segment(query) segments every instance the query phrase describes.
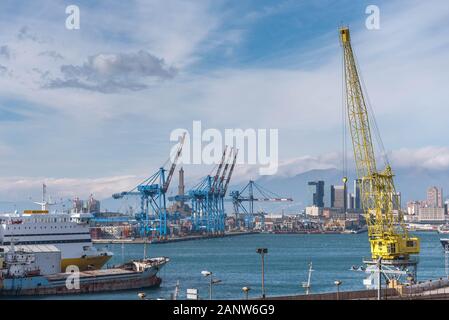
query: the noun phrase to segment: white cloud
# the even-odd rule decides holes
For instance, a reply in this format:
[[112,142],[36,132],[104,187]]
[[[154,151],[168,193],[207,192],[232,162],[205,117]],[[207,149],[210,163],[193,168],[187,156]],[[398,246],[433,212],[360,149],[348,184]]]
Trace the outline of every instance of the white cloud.
[[86,198],[91,194],[100,199],[106,198],[117,192],[128,190],[135,186],[139,180],[139,177],[128,175],[130,176],[118,176],[99,178],[83,178],[79,179],[75,178],[55,178],[33,177],[16,177],[0,178],[0,190],[3,200],[18,201],[28,200],[31,197],[37,201],[41,194],[42,184],[45,183],[48,188],[48,192],[55,200],[60,198],[67,199],[75,197]]
[[102,92],[103,93],[112,93],[117,92],[123,89],[134,90],[142,90],[148,88],[146,79],[170,79],[174,77],[177,72],[176,68],[167,66],[164,60],[156,57],[145,51],[141,50],[135,53],[105,54],[99,54],[89,57],[87,61],[80,66],[76,65],[63,65],[60,67],[63,78],[50,79],[47,83],[42,85],[46,88],[51,88],[55,89],[66,88],[78,88]]
[[425,147],[416,149],[407,148],[403,148],[393,151],[389,153],[389,158],[391,161],[393,166],[399,168],[418,168],[434,170],[449,170],[449,147],[427,146],[429,147]]

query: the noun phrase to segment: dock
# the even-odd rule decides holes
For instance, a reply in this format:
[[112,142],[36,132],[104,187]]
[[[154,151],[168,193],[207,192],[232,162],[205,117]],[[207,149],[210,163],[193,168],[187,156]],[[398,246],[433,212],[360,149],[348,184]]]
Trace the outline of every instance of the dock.
[[177,242],[186,241],[199,240],[217,238],[229,237],[246,235],[257,234],[260,232],[256,231],[240,231],[238,232],[230,232],[222,234],[212,235],[213,234],[197,235],[191,235],[179,237],[175,237],[164,239],[155,239],[149,240],[141,238],[131,239],[92,239],[93,244],[123,244],[121,243],[130,244],[143,244],[147,243],[156,244],[161,244]]
[[[442,278],[437,280],[430,280],[408,286],[399,286],[396,288],[382,288],[381,293],[381,300],[445,300],[449,299],[449,278]],[[322,293],[279,296],[270,296],[266,298],[269,300],[378,300],[378,292],[375,288],[370,290],[345,291]]]

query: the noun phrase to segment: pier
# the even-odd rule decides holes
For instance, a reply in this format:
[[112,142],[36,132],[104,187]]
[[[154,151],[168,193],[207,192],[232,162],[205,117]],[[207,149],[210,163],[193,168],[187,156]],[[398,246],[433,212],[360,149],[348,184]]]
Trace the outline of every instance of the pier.
[[130,239],[94,239],[91,241],[95,244],[120,244],[124,243],[131,244],[143,244],[147,243],[156,244],[160,244],[177,242],[207,239],[228,237],[255,234],[261,233],[257,231],[242,231],[240,232],[230,232],[222,234],[218,234],[190,235],[178,237],[174,237],[165,239],[154,239],[150,240],[142,238]]
[[[382,288],[380,300],[445,300],[449,299],[449,278],[444,279],[443,278],[436,280],[430,280],[409,286],[403,286],[399,285],[395,288]],[[269,300],[378,300],[378,292],[375,288],[370,290],[344,291],[336,292],[309,294],[278,296],[272,296],[266,298]]]

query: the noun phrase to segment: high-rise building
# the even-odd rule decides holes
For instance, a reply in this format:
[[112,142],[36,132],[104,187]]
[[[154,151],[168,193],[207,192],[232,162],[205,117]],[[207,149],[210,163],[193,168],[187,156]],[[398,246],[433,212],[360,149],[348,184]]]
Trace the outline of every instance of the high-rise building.
[[313,206],[320,207],[320,208],[324,207],[324,181],[312,181],[308,182],[309,189],[311,190],[312,196],[312,201],[311,205]]
[[331,185],[330,189],[331,191],[331,207],[334,208],[339,208],[345,210],[347,209],[347,205],[346,201],[347,201],[346,191],[346,187],[345,185],[337,186]]
[[427,205],[428,207],[437,208],[442,208],[443,206],[443,199],[442,188],[439,188],[435,186],[434,186],[427,188]]
[[356,209],[360,209],[362,208],[361,201],[361,179],[357,179],[355,180],[354,181],[354,203],[353,208]]
[[354,209],[355,199],[354,194],[352,193],[347,193],[347,209]]

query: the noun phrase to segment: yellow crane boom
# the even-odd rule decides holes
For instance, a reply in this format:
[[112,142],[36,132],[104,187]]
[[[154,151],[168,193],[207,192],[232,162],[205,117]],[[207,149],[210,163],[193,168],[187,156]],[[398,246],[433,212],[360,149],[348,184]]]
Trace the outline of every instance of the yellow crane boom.
[[344,56],[344,75],[347,115],[352,141],[357,174],[360,180],[361,200],[367,223],[369,240],[370,241],[372,258],[385,260],[408,259],[410,254],[419,254],[420,248],[419,239],[415,237],[410,237],[403,223],[402,215],[399,207],[398,214],[394,214],[394,205],[396,194],[393,179],[393,172],[388,163],[383,171],[377,171],[376,162],[372,140],[369,116],[351,44],[349,28],[343,26],[340,30],[340,39]]

